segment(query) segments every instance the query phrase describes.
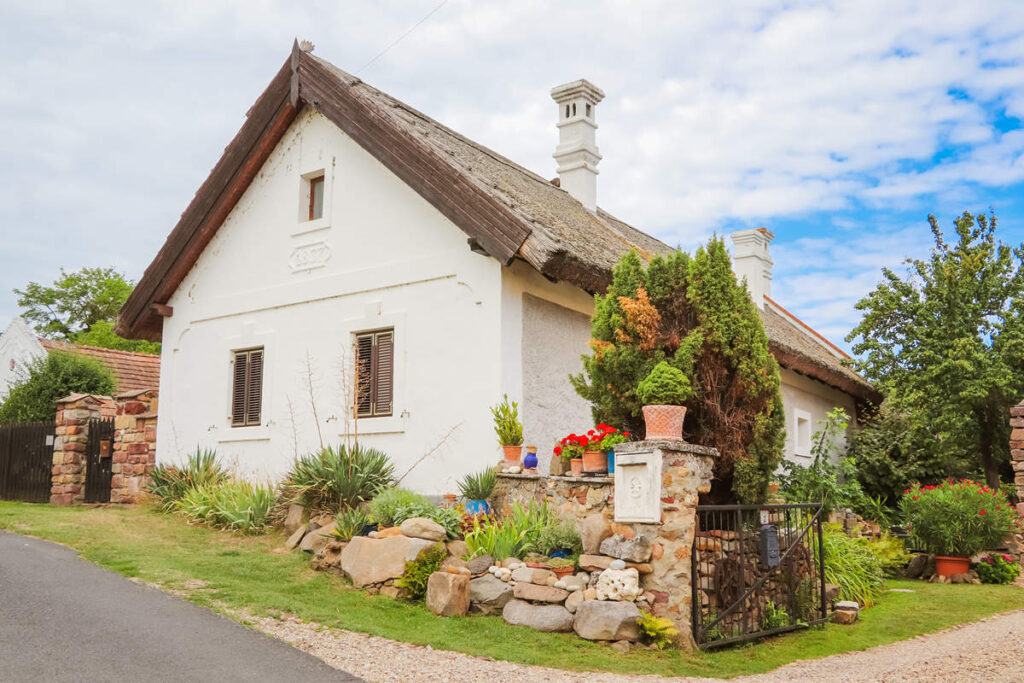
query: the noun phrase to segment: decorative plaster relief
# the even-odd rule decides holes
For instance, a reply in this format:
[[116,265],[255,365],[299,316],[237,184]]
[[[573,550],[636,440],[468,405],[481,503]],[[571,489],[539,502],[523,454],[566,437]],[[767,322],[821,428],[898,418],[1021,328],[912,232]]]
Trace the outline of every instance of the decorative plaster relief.
[[321,241],[297,247],[292,251],[289,260],[289,266],[293,272],[305,271],[324,266],[329,261],[331,254],[331,249],[329,244],[325,241]]
[[615,489],[618,493],[614,500],[614,518],[616,522],[639,523],[661,523],[661,513],[662,455],[659,450],[653,450],[620,455],[616,453],[615,468]]

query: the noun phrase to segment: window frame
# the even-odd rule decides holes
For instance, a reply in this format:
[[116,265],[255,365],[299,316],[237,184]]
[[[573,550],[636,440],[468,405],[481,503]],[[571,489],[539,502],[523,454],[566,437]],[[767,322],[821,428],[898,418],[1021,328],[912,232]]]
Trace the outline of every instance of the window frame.
[[[354,366],[353,413],[357,420],[394,417],[395,395],[395,327],[387,327],[353,333]],[[388,364],[390,375],[390,384],[389,388],[390,398],[386,409],[379,409],[377,392],[380,388],[380,338],[390,337]],[[369,361],[369,379],[364,381],[369,385],[368,409],[364,411],[359,389],[363,385],[362,372],[362,360],[360,354],[360,339],[371,339],[371,355]]]
[[[326,193],[326,174],[322,172],[307,179],[307,191],[309,196],[307,221],[321,220],[324,216],[325,211]],[[316,195],[317,188],[319,188],[321,193],[320,200],[320,216],[315,215]]]
[[[265,346],[253,346],[240,349],[231,350],[231,392],[229,416],[229,424],[232,429],[257,427],[262,425],[263,411],[263,400],[266,359]],[[242,390],[241,411],[241,418],[237,419],[236,407],[239,403],[238,398],[239,383],[238,372],[239,359],[245,357],[245,375],[241,383]],[[252,361],[254,354],[258,354],[259,360],[258,392],[253,392]],[[252,411],[251,401],[255,395],[259,402],[255,418],[251,417]]]
[[813,425],[811,413],[801,410],[794,410],[794,417],[793,446],[795,455],[805,457],[810,457],[813,443],[813,434],[812,429]]

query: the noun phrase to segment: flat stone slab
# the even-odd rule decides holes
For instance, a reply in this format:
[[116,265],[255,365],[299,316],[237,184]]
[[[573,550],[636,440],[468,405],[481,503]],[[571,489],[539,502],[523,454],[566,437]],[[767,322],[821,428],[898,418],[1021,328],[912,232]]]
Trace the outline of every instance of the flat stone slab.
[[434,541],[403,536],[399,535],[381,539],[372,539],[368,537],[354,537],[341,553],[341,568],[351,579],[356,588],[398,577],[404,572],[405,563],[416,559],[423,550],[435,545]]
[[573,630],[573,615],[561,605],[534,605],[521,600],[512,600],[503,608],[502,615],[505,621],[512,625],[526,626],[543,632],[567,632]]

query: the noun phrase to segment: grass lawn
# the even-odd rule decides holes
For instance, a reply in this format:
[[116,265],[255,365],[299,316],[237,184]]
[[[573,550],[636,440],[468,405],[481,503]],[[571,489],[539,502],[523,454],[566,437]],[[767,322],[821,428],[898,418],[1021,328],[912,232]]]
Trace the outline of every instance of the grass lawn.
[[946,585],[891,580],[888,587],[913,588],[914,593],[887,593],[876,607],[862,612],[860,622],[848,627],[828,625],[722,651],[698,653],[639,651],[623,654],[568,634],[548,634],[508,625],[498,617],[437,618],[424,608],[354,590],[337,577],[311,571],[306,553],[274,552],[283,545],[283,536],[244,537],[186,524],[183,519],[140,507],[56,508],[45,505],[0,502],[0,528],[61,543],[76,549],[85,559],[124,575],[179,590],[189,578],[208,582],[208,588],[189,592],[192,602],[210,607],[219,602],[258,615],[291,612],[305,620],[407,642],[528,664],[576,670],[604,670],[623,673],[728,677],[767,671],[792,661],[858,650],[942,629],[1004,611],[1024,608],[1024,590],[1012,586]]

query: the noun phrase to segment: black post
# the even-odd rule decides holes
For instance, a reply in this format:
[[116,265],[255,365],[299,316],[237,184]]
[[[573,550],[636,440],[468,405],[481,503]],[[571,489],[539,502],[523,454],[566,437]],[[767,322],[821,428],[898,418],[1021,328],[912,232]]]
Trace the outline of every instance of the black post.
[[742,631],[745,635],[748,629],[749,621],[747,607],[747,601],[744,596],[746,592],[745,551],[745,540],[743,530],[743,526],[742,507],[738,507],[736,511],[737,523],[737,534],[740,552],[740,587],[739,592],[743,617],[743,626]]
[[826,600],[825,558],[824,550],[823,529],[822,524],[823,502],[816,515],[819,551],[819,566],[822,619],[827,619],[828,615]]

